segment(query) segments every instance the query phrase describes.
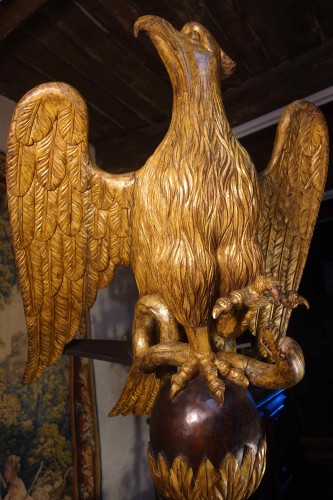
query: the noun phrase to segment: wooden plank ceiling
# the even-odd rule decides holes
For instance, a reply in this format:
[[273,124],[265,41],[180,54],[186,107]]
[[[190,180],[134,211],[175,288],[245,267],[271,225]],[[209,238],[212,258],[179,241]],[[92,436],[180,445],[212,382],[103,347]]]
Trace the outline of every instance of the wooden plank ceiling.
[[233,76],[223,82],[225,106],[231,123],[236,125],[331,85],[333,80],[333,2],[329,0],[40,0],[3,0],[0,4],[0,94],[17,101],[32,87],[46,81],[64,81],[74,86],[83,96],[88,103],[90,118],[90,139],[103,159],[111,145],[114,151],[115,162],[124,155],[124,149],[137,158],[137,149],[150,152],[166,130],[170,117],[172,98],[168,76],[150,40],[142,33],[137,40],[133,35],[133,26],[136,19],[145,14],[161,15],[179,29],[188,21],[199,21],[211,31],[225,52],[237,62],[237,69]]

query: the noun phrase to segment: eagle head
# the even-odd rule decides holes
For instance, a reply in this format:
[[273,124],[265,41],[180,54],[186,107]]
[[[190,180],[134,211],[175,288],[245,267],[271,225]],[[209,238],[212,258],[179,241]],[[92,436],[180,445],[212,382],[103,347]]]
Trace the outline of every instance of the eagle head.
[[134,28],[134,33],[136,37],[140,30],[144,30],[148,33],[160,56],[169,74],[174,90],[188,90],[188,86],[193,86],[200,85],[227,77],[231,75],[235,68],[235,64],[229,56],[225,54],[213,36],[200,24],[196,22],[190,22],[184,25],[180,31],[176,30],[170,23],[160,17],[148,15],[139,18],[136,22]]

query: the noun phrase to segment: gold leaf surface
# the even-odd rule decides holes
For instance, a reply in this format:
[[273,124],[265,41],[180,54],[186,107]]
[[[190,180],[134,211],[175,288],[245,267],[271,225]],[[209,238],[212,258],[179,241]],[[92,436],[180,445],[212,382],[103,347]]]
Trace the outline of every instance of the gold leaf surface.
[[[287,107],[282,116],[278,127],[275,144],[271,160],[266,170],[260,175],[261,205],[258,233],[265,258],[265,272],[280,282],[283,290],[298,290],[326,181],[328,160],[328,136],[326,123],[320,111],[310,103],[303,101],[296,101]],[[263,308],[256,314],[251,326],[251,332],[260,334],[267,324],[267,320],[272,319],[281,332],[285,335],[290,317],[290,310],[272,304]]]
[[[9,134],[7,168],[8,200],[14,247],[28,328],[28,361],[24,379],[25,383],[34,381],[61,355],[65,344],[71,340],[79,328],[81,316],[95,301],[98,288],[107,286],[113,279],[116,264],[120,262],[130,263],[130,227],[132,201],[135,178],[134,174],[115,176],[107,174],[93,165],[89,157],[87,133],[88,126],[86,105],[80,95],[68,85],[60,83],[47,83],[39,86],[26,94],[16,107]],[[126,246],[119,234],[126,235]],[[120,223],[129,226],[119,230]],[[142,400],[139,405],[144,406],[149,403]],[[126,208],[126,217],[121,211]]]
[[236,457],[230,453],[221,461],[220,465],[217,470],[207,458],[203,459],[195,477],[190,465],[183,457],[179,456],[174,459],[170,467],[163,453],[159,453],[155,456],[149,445],[148,450],[148,461],[151,474],[157,489],[164,498],[173,500],[244,500],[250,497],[259,485],[265,470],[266,442],[262,440],[257,450],[249,447],[245,451],[242,461],[238,463]]

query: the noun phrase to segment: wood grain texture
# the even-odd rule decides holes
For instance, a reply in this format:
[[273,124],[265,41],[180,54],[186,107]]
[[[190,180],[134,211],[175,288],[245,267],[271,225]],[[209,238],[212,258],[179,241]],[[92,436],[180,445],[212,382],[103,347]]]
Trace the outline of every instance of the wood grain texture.
[[126,191],[133,191],[134,179],[132,175],[119,176],[105,175],[91,163],[88,151],[86,107],[80,95],[67,85],[54,83],[39,86],[25,96],[16,109],[10,130],[7,159],[8,201],[16,255],[28,328],[29,344],[29,356],[24,379],[26,383],[39,378],[43,371],[61,355],[65,344],[73,338],[79,327],[81,316],[94,302],[98,288],[106,286],[112,281],[116,264],[129,264],[130,215],[132,204],[132,193],[127,196]]
[[[28,92],[17,105],[10,128],[7,158],[8,205],[28,331],[28,360],[24,377],[25,384],[38,379],[47,367],[54,363],[79,329],[81,317],[95,302],[97,291],[111,282],[117,265],[132,265],[140,296],[136,305],[132,332],[133,360],[122,394],[109,415],[149,414],[157,401],[152,414],[152,450],[148,455],[151,472],[158,491],[168,499],[247,499],[259,485],[265,468],[265,446],[254,404],[250,404],[246,390],[249,383],[269,389],[291,387],[304,376],[304,359],[300,347],[286,335],[291,309],[308,302],[297,293],[325,184],[328,163],[327,130],[322,114],[312,104],[298,101],[290,105],[281,117],[271,161],[259,176],[250,157],[233,134],[224,110],[220,81],[232,74],[235,64],[207,29],[197,22],[188,23],[179,31],[159,16],[139,17],[134,27],[135,37],[143,30],[149,35],[170,76],[173,92],[172,120],[166,135],[142,168],[127,174],[107,174],[92,163],[88,150],[88,117],[84,99],[70,86],[63,83],[45,83]],[[85,8],[91,8],[90,2],[70,2],[68,11],[85,19],[80,24],[96,34],[96,41],[118,54],[119,48],[94,26]],[[235,339],[249,327],[257,335],[259,351],[270,363],[235,353]],[[206,4],[193,6],[193,13],[211,22]],[[14,37],[5,47],[19,57],[20,49]],[[136,68],[153,83],[148,69],[133,59]],[[163,401],[162,375],[167,372],[169,384]],[[161,412],[171,416],[163,435]],[[26,35],[31,50],[37,50],[33,35]],[[47,49],[41,55],[44,69],[48,71]],[[58,18],[56,28],[68,30]],[[124,76],[131,72],[124,64]],[[172,11],[176,3],[169,2]],[[220,35],[220,27],[213,28]]]
[[23,0],[15,0],[10,2],[5,3],[5,5],[0,7],[0,41],[7,36],[13,31],[36,11],[44,5],[48,0],[32,0],[27,3]]
[[[264,1],[240,0],[190,2],[186,0],[168,2],[164,0],[125,0],[121,2],[102,0],[33,0],[26,6],[22,0],[0,1],[0,23],[11,23],[10,32],[0,42],[0,49],[16,41],[11,55],[17,58],[17,70],[1,61],[0,93],[16,101],[31,88],[46,81],[65,81],[77,88],[88,104],[91,122],[90,141],[96,146],[104,140],[122,136],[155,123],[161,124],[169,118],[172,95],[169,89],[165,70],[148,39],[142,37],[136,42],[133,37],[133,24],[138,17],[145,14],[159,15],[166,18],[178,29],[190,20],[197,21],[209,29],[225,52],[237,61],[237,70],[224,84],[226,110],[232,124],[239,124],[331,85],[332,64],[332,7],[329,1],[308,0],[305,5],[301,0],[282,1],[270,6]],[[27,73],[33,76],[30,86],[22,85]],[[63,77],[65,69],[69,78]],[[313,52],[313,60],[307,59]],[[33,45],[27,34],[34,39]]]
[[[172,376],[171,396],[175,397],[193,377],[200,373],[218,403],[223,404],[226,377],[242,387],[252,383],[269,388],[290,386],[298,382],[304,374],[304,360],[298,346],[285,336],[291,309],[300,304],[308,304],[297,291],[325,183],[327,167],[327,130],[321,113],[309,103],[294,102],[282,116],[271,162],[263,174],[258,175],[250,157],[234,136],[224,110],[220,81],[232,74],[235,65],[208,30],[196,22],[188,23],[179,31],[161,17],[143,16],[135,23],[134,32],[147,31],[169,74],[173,90],[173,111],[169,130],[145,165],[132,174],[110,175],[92,164],[88,152],[88,120],[85,102],[71,86],[57,83],[45,84],[29,92],[18,105],[12,123],[8,146],[7,176],[11,222],[29,332],[29,359],[25,378],[27,382],[39,377],[45,368],[56,360],[78,329],[80,317],[95,302],[97,290],[111,283],[116,265],[132,265],[140,296],[136,309],[133,330],[133,364],[122,394],[112,413],[149,413],[159,388],[158,367],[168,365],[178,368]],[[250,326],[258,337],[260,352],[275,363],[270,365],[229,352],[234,340]],[[208,16],[208,9],[202,6],[201,15]],[[77,4],[69,12],[80,10]],[[221,337],[219,345],[212,339]],[[59,19],[58,29],[64,28]]]
[[[48,75],[44,74],[32,67],[30,63],[23,60],[2,46],[0,48],[0,68],[1,72],[4,76],[1,81],[0,86],[0,92],[5,95],[9,95],[8,92],[16,102],[20,101],[21,97],[32,88],[42,83],[50,81],[52,78]],[[122,128],[103,114],[93,105],[89,105],[89,115],[94,124],[93,128],[89,130],[91,140],[94,142],[98,139],[107,137],[110,132],[113,134],[118,135],[122,133]],[[12,78],[16,78],[14,84]]]
[[[90,15],[88,10],[80,8],[79,2],[67,2],[65,6],[65,15],[56,7],[44,9],[43,14],[47,17],[50,27],[55,26],[68,38],[78,45],[87,58],[92,60],[96,63],[105,67],[112,73],[116,60],[117,70],[117,76],[122,82],[123,88],[129,88],[132,94],[136,94],[139,101],[147,102],[147,106],[153,107],[163,113],[168,111],[170,103],[170,93],[165,82],[161,81],[152,70],[145,65],[139,56],[125,51],[121,41],[116,38],[111,31],[101,29],[101,25]],[[76,30],[72,30],[73,22],[77,26]],[[89,43],[87,43],[87,33],[89,33]],[[133,110],[137,110],[137,106],[133,106]],[[149,85],[150,93],[146,92]],[[127,98],[131,101],[131,95]]]
[[[261,207],[258,233],[265,257],[265,270],[287,290],[298,290],[319,209],[326,180],[328,159],[328,132],[324,118],[315,106],[307,102],[297,101],[286,109],[280,120],[271,161],[265,171],[260,175],[261,191]],[[267,325],[267,320],[271,320],[285,336],[291,311],[281,305],[270,305],[259,310],[253,330],[257,334]]]

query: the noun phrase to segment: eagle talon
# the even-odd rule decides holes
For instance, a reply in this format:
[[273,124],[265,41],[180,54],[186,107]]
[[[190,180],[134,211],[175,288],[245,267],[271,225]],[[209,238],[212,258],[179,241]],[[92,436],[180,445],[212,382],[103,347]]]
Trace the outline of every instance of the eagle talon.
[[270,303],[278,304],[281,292],[280,286],[278,282],[269,276],[261,276],[260,274],[252,284],[244,288],[232,291],[227,297],[222,297],[217,300],[214,306],[212,315],[216,320],[219,316],[228,314],[235,310],[240,310],[244,308],[248,309],[245,328],[249,322],[248,318],[252,317],[254,313],[257,309]]
[[214,354],[210,355],[203,355],[200,353],[192,353],[191,359],[184,363],[176,374],[171,377],[171,387],[170,396],[172,400],[181,390],[185,388],[188,382],[195,376],[200,373],[205,380],[212,394],[222,406],[224,400],[225,385],[220,376],[224,377],[244,388],[248,388],[249,382],[243,370],[235,367],[225,360],[217,358]]
[[213,313],[212,314],[214,319],[216,319],[222,314],[227,314],[233,311],[234,307],[235,307],[233,302],[232,301],[229,297],[222,297],[217,300],[213,309]]
[[287,291],[285,292],[280,292],[279,303],[285,307],[289,309],[293,309],[299,306],[300,305],[305,305],[308,310],[310,307],[309,302],[295,291]]
[[293,309],[301,305],[305,305],[309,310],[309,302],[295,291],[291,290],[283,291],[279,282],[271,277],[259,275],[253,283],[246,287],[241,289],[232,291],[228,296],[219,298],[215,303],[212,314],[214,319],[218,319],[221,315],[226,315],[236,310],[244,309],[245,313],[241,325],[241,331],[244,331],[249,325],[254,315],[257,310],[270,304],[281,305],[289,309]]
[[170,396],[172,400],[182,389],[184,389],[187,384],[187,382],[191,380],[199,371],[198,364],[196,360],[190,359],[182,365],[180,369],[177,373],[172,376],[171,381],[171,387]]
[[230,380],[243,388],[247,388],[249,384],[249,381],[245,375],[244,370],[234,367],[227,361],[216,358],[214,361],[220,375],[224,376]]
[[184,363],[176,374],[173,375],[171,379],[171,387],[170,396],[172,400],[180,391],[186,387],[187,383],[199,373],[201,374],[206,381],[210,390],[220,404],[223,404],[224,398],[224,384],[222,380],[220,380],[218,376],[219,372],[212,359],[212,356],[206,356],[199,353],[192,353],[191,359]]

